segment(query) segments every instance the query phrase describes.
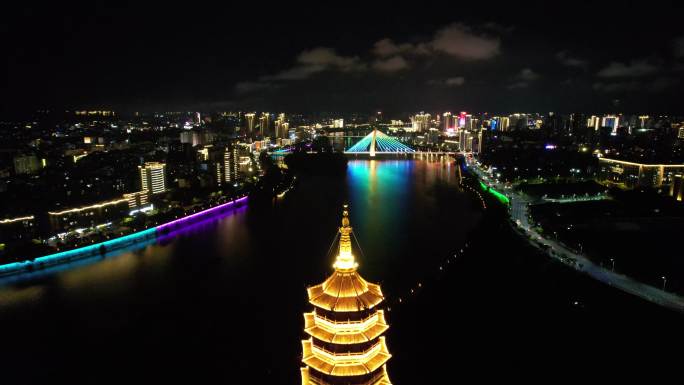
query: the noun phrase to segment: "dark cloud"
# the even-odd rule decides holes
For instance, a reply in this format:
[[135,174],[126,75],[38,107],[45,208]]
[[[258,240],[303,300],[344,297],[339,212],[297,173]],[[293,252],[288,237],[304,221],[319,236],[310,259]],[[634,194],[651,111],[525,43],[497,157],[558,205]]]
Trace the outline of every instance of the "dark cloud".
[[455,76],[457,77],[452,77],[444,79],[436,80],[431,80],[426,83],[429,85],[447,87],[459,87],[464,85],[465,83],[465,77],[461,76]]
[[261,81],[255,82],[245,81],[247,82],[239,82],[235,87],[235,91],[240,94],[254,92],[263,90],[274,87],[274,85],[270,83],[265,81]]
[[372,52],[375,55],[381,57],[387,57],[399,54],[418,54],[420,55],[429,53],[428,47],[423,43],[416,44],[408,43],[396,44],[392,39],[386,38],[376,42],[373,47]]
[[588,61],[584,60],[574,57],[570,56],[569,51],[561,51],[556,54],[556,57],[560,62],[562,64],[569,67],[576,67],[584,69],[588,66]]
[[[460,23],[455,23],[437,30],[431,40],[408,43],[397,43],[389,38],[384,38],[375,42],[371,50],[372,54],[378,58],[371,60],[365,60],[357,56],[344,56],[337,53],[335,49],[328,47],[319,47],[301,52],[297,57],[295,65],[291,67],[274,74],[261,76],[257,81],[239,82],[235,87],[236,92],[241,93],[253,92],[274,87],[274,82],[305,80],[316,74],[327,71],[348,72],[355,72],[364,71],[370,68],[381,73],[391,73],[410,69],[416,58],[439,54],[445,54],[449,56],[470,61],[487,60],[500,54],[500,39],[490,34],[478,33],[472,28]],[[445,80],[442,84],[450,87],[462,85],[465,79],[461,77],[453,77]],[[537,75],[531,72],[524,74],[526,81]],[[501,29],[492,24],[485,29],[492,30]]]
[[679,79],[670,77],[659,77],[650,81],[635,80],[611,82],[597,82],[592,85],[593,89],[600,92],[610,93],[633,92],[642,92],[657,93],[662,92],[679,84]]
[[676,57],[684,57],[684,36],[678,38],[673,41],[673,52]]
[[332,70],[344,72],[363,71],[367,68],[366,64],[362,62],[360,58],[355,56],[351,57],[339,55],[334,49],[325,47],[319,47],[301,52],[297,57],[297,63],[295,66],[272,75],[261,76],[257,82],[239,82],[235,87],[236,92],[240,93],[244,93],[262,90],[268,88],[273,88],[273,81],[291,81],[308,79],[313,75],[328,70]]
[[430,45],[435,50],[461,59],[472,60],[485,60],[490,59],[500,54],[500,38],[474,32],[470,27],[460,23],[456,23],[440,29],[436,34]]
[[385,59],[379,59],[373,62],[372,68],[376,70],[382,72],[394,72],[404,70],[410,68],[410,65],[407,60],[400,56],[395,56]]
[[444,84],[450,87],[454,87],[461,86],[465,83],[465,78],[461,76],[457,77],[452,77],[445,80]]
[[522,71],[518,74],[517,78],[523,81],[531,81],[536,80],[540,78],[540,75],[533,71],[533,70],[529,68],[525,68],[521,70]]
[[528,88],[529,86],[529,82],[523,81],[517,81],[519,82],[515,82],[507,86],[507,88],[513,90],[513,89],[517,89]]
[[639,60],[634,60],[627,64],[620,62],[612,62],[597,73],[597,76],[606,78],[629,77],[639,77],[653,74],[661,70],[660,66],[652,63],[645,59],[641,59]]

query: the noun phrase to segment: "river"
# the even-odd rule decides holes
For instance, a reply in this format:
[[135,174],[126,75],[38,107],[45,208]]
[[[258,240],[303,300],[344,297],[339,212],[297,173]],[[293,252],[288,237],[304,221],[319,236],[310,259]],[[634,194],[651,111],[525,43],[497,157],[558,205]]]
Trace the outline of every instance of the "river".
[[460,190],[454,164],[439,157],[416,160],[350,161],[346,178],[312,176],[299,178],[297,186],[272,205],[255,203],[235,210],[218,220],[196,225],[176,237],[41,276],[5,281],[0,288],[0,325],[3,331],[0,349],[5,383],[69,382],[78,383],[299,384],[303,312],[309,310],[305,287],[321,282],[331,271],[333,256],[326,254],[339,226],[342,203],[350,203],[350,218],[361,247],[357,257],[363,277],[381,284],[386,295],[390,328],[386,341],[394,356],[387,366],[394,384],[421,384],[449,377],[505,379],[529,377],[541,367],[564,370],[572,357],[569,348],[585,348],[584,359],[604,359],[604,354],[619,354],[622,340],[633,342],[639,328],[627,338],[615,332],[638,316],[646,319],[639,327],[659,324],[665,330],[681,323],[682,317],[649,304],[587,278],[536,253],[511,233],[506,222],[489,217],[478,199]]

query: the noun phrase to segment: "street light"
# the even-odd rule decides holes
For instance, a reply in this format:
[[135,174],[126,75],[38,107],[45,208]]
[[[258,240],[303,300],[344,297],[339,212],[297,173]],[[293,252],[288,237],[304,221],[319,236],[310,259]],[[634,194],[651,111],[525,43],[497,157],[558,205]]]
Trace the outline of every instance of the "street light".
[[610,258],[610,259],[612,263],[612,271],[616,270],[615,269],[615,262],[614,258]]
[[662,278],[663,282],[662,290],[665,290],[666,288],[666,284],[667,280],[665,276],[660,277]]

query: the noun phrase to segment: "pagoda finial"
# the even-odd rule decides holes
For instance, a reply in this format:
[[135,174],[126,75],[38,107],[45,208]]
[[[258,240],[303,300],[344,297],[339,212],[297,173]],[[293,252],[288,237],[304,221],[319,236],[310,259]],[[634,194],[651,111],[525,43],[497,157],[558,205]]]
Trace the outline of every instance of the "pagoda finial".
[[355,261],[352,251],[351,240],[350,236],[352,229],[348,216],[348,206],[346,203],[343,207],[342,225],[339,229],[340,234],[339,249],[339,253],[333,266],[337,270],[355,270],[358,265]]

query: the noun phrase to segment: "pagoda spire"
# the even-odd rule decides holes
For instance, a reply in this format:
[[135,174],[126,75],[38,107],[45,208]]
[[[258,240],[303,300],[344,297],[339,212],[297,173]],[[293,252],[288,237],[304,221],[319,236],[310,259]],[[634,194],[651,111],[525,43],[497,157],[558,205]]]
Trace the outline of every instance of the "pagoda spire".
[[339,245],[339,252],[333,265],[334,268],[339,271],[354,271],[358,266],[353,255],[352,250],[351,238],[350,235],[352,231],[348,215],[348,206],[346,203],[343,208],[343,215],[340,228],[339,229],[340,236]]

